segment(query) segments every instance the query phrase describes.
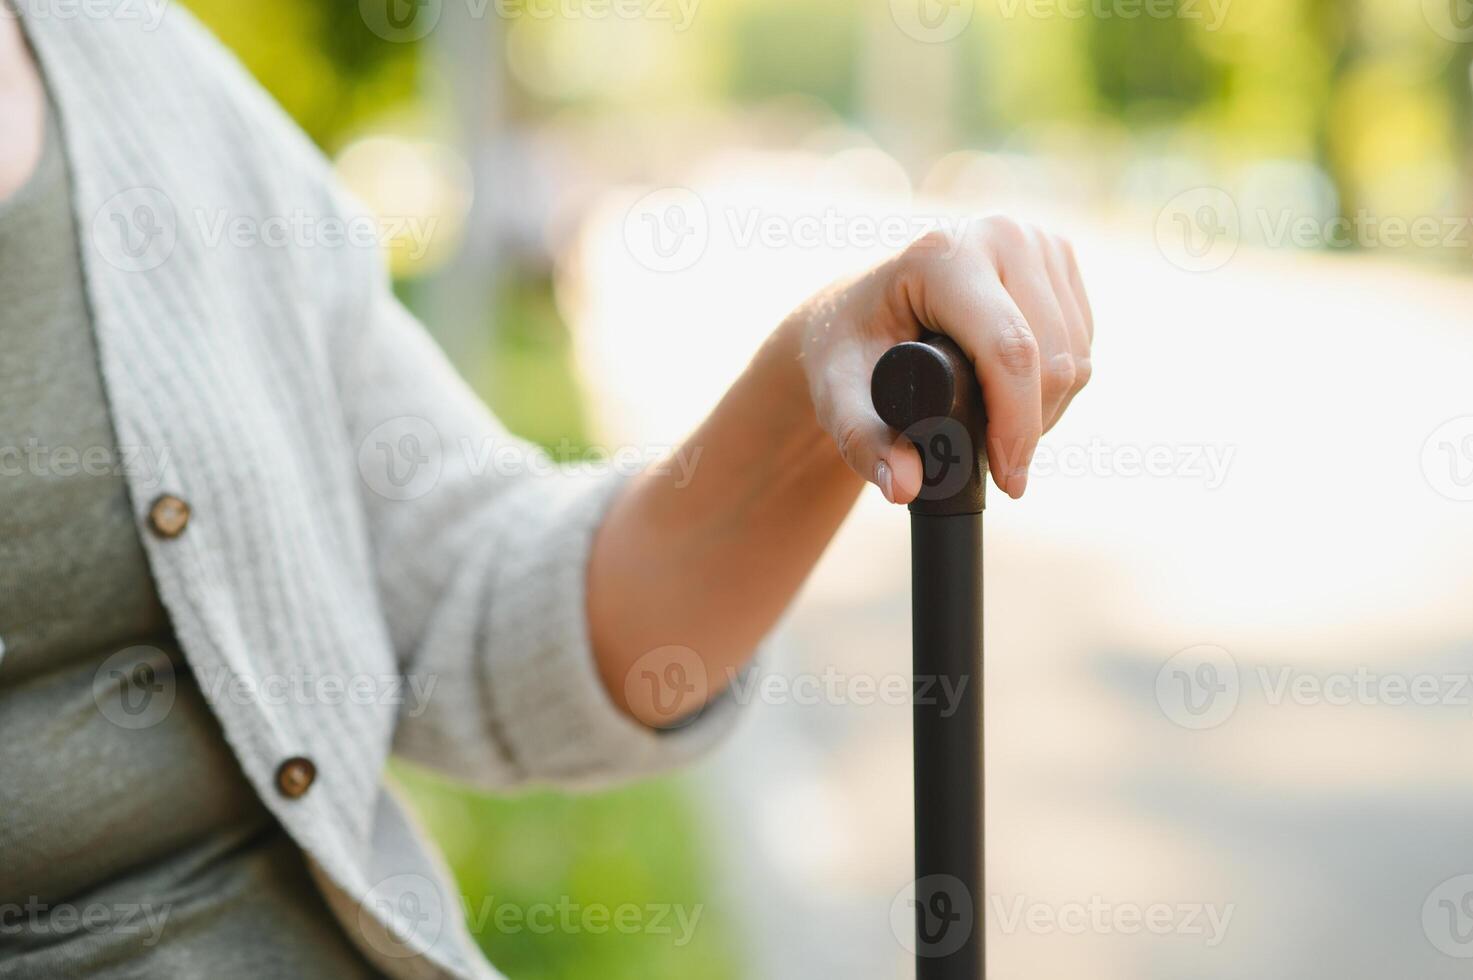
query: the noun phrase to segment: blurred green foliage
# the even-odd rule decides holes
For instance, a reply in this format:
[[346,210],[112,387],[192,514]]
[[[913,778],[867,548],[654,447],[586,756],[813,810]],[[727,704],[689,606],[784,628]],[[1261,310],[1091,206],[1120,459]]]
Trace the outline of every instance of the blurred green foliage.
[[[455,859],[454,868],[477,939],[492,962],[509,977],[554,980],[735,980],[740,976],[731,942],[730,918],[703,871],[708,861],[691,829],[698,821],[682,791],[667,780],[594,796],[536,795],[513,800],[475,796],[408,767],[397,768],[397,779],[414,796],[434,836]],[[548,931],[545,925],[497,916],[504,907],[524,912],[540,908],[541,923],[555,909],[558,922],[576,922],[575,928]],[[625,908],[633,925],[621,932],[599,918],[583,919],[585,909],[596,915]]]
[[[969,29],[951,44],[923,45],[921,58],[954,64],[958,90],[941,93],[918,87],[911,97],[918,117],[943,104],[958,146],[1006,143],[1019,130],[1066,126],[1085,134],[1131,133],[1156,147],[1229,162],[1271,158],[1315,163],[1331,178],[1346,214],[1361,206],[1388,213],[1437,213],[1464,198],[1461,176],[1473,121],[1472,44],[1449,41],[1433,26],[1439,3],[1413,0],[1173,0],[1176,16],[1121,15],[1141,0],[954,0],[974,12]],[[520,118],[578,110],[629,109],[655,111],[669,104],[740,104],[793,93],[807,96],[858,122],[865,122],[869,92],[908,81],[885,72],[886,51],[908,42],[890,21],[889,0],[700,0],[689,25],[526,15],[478,22],[504,39],[508,52],[506,100]],[[356,4],[324,0],[188,0],[318,141],[331,149],[387,108],[412,101],[423,91],[429,46],[383,41],[363,26]]]
[[335,150],[345,138],[395,104],[411,101],[418,91],[421,45],[390,43],[365,28],[357,3],[319,0],[186,0],[186,6],[221,38],[292,117],[326,150]]
[[1178,16],[1170,19],[1140,18],[1129,20],[1087,19],[1086,51],[1092,85],[1105,112],[1129,121],[1147,123],[1175,119],[1223,94],[1227,67],[1212,58],[1193,39],[1198,26]]
[[849,0],[812,0],[806,3],[750,4],[737,7],[731,17],[726,94],[734,100],[758,100],[802,92],[824,102],[844,116],[853,116],[857,108],[862,32],[862,7]]
[[527,274],[504,276],[493,309],[496,350],[485,366],[486,380],[480,385],[500,419],[513,431],[560,454],[566,445],[575,451],[587,441],[581,393],[570,369],[571,339],[553,303],[551,283],[544,277]]

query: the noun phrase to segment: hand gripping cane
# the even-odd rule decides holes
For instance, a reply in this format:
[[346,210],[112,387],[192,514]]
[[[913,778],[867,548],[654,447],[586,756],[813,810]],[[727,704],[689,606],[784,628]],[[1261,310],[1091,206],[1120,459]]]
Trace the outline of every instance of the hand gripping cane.
[[879,417],[914,443],[922,456],[925,478],[919,497],[911,504],[915,856],[916,980],[983,980],[985,973],[984,781],[982,651],[982,519],[986,475],[983,398],[971,363],[951,339],[934,334],[890,348],[876,365],[872,377],[872,398]]

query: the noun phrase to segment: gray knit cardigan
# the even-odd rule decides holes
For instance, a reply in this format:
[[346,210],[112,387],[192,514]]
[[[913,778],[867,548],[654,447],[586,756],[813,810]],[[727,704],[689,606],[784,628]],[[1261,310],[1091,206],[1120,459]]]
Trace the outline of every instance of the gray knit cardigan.
[[[152,571],[185,653],[249,780],[305,854],[335,912],[364,953],[391,976],[495,976],[465,934],[458,893],[382,779],[391,752],[489,789],[536,783],[581,786],[680,765],[717,741],[739,711],[722,700],[691,726],[658,735],[623,716],[608,699],[594,668],[587,635],[584,579],[590,539],[619,481],[558,470],[500,426],[392,293],[379,249],[363,239],[364,210],[341,192],[326,161],[239,65],[177,3],[15,1],[59,112],[72,173],[84,273],[122,458],[158,461],[126,468]],[[176,496],[191,508],[186,528],[170,537],[149,512],[160,495]],[[315,780],[300,796],[302,768],[302,758],[315,766]],[[178,511],[165,512],[164,529],[177,531]]]

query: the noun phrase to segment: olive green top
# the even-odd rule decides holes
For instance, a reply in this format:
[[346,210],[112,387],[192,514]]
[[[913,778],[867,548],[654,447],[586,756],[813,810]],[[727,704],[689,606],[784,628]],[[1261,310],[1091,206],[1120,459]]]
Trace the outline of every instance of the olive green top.
[[126,467],[155,468],[159,461],[115,444],[84,292],[67,170],[52,112],[40,165],[25,186],[0,206],[0,741],[0,978],[178,976],[242,977],[372,975],[321,899],[301,854],[252,791],[181,655],[148,568],[125,482]]

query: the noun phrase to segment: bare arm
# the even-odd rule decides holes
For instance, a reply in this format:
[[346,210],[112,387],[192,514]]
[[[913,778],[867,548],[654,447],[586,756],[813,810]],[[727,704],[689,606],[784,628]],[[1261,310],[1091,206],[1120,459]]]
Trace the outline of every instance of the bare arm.
[[44,89],[16,17],[0,10],[0,132],[7,134],[0,142],[0,200],[4,200],[21,187],[35,168],[42,152],[45,111]]
[[[915,450],[881,423],[869,402],[869,372],[887,347],[931,329],[951,335],[972,358],[984,388],[989,418],[988,451],[993,480],[1013,497],[1022,496],[1036,443],[1088,379],[1093,320],[1069,244],[1005,219],[990,219],[962,239],[932,235],[855,280],[832,287],[799,308],[777,330],[685,447],[686,459],[699,459],[687,484],[674,472],[642,476],[617,500],[596,539],[589,569],[589,618],[600,674],[612,698],[632,717],[657,727],[693,713],[722,689],[785,609],[844,518],[865,481],[874,482],[891,502],[908,503],[920,489],[921,467]],[[662,686],[630,682],[634,676],[672,679]]]

